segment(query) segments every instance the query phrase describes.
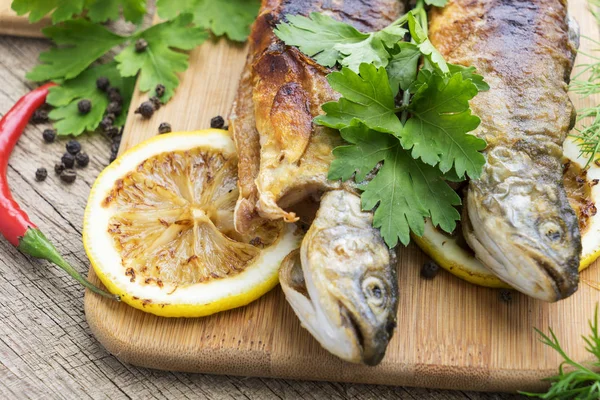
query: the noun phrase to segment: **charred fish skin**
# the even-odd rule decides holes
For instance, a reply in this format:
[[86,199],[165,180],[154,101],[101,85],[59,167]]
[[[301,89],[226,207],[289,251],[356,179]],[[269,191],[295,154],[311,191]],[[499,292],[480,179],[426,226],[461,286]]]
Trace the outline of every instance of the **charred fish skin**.
[[360,197],[345,190],[335,190],[326,193],[321,200],[321,206],[314,221],[302,242],[300,252],[292,253],[285,262],[280,273],[280,280],[287,299],[304,326],[326,349],[346,361],[376,365],[382,360],[395,329],[398,304],[398,290],[395,253],[389,250],[376,229],[372,227],[372,213],[362,211]]
[[566,0],[534,0],[525,2],[513,0],[451,0],[446,8],[431,12],[431,40],[449,62],[476,67],[490,85],[490,91],[479,94],[470,104],[474,112],[482,121],[475,134],[489,142],[485,153],[487,162],[480,179],[470,181],[466,202],[463,230],[467,241],[481,261],[502,279],[524,293],[541,300],[556,301],[567,297],[577,290],[581,240],[576,214],[569,204],[562,182],[562,144],[572,126],[574,110],[567,93],[569,76],[573,66],[575,48],[569,28]]
[[326,79],[329,70],[319,65],[295,48],[285,46],[273,33],[274,26],[285,20],[286,15],[308,15],[312,12],[322,12],[338,20],[352,24],[359,30],[372,31],[383,28],[399,17],[403,7],[398,0],[378,0],[369,2],[362,0],[263,0],[261,10],[249,38],[249,53],[237,96],[230,118],[230,130],[236,143],[239,155],[239,178],[240,194],[235,213],[235,224],[237,232],[248,232],[268,220],[283,218],[292,222],[296,215],[285,210],[308,197],[341,187],[340,183],[328,181],[327,174],[332,158],[331,150],[342,143],[339,134],[335,131],[312,123],[313,118],[320,114],[322,103],[338,99],[338,95],[330,87]]

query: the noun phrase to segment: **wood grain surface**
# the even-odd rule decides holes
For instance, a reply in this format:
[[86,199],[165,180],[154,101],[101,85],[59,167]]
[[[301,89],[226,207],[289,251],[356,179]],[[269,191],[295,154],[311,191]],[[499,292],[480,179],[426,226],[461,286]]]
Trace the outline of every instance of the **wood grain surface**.
[[[0,399],[7,399],[236,399],[376,399],[513,400],[522,396],[498,393],[484,393],[341,383],[303,381],[194,374],[154,370],[133,366],[110,354],[93,336],[83,311],[83,290],[61,271],[47,264],[22,255],[4,240],[0,240]],[[29,125],[10,160],[9,175],[15,198],[46,233],[52,237],[58,248],[78,270],[83,271],[89,266],[81,241],[83,213],[91,185],[98,174],[108,163],[110,143],[100,135],[84,135],[79,139],[91,157],[90,167],[78,172],[78,180],[71,186],[62,185],[52,172],[46,182],[39,183],[34,180],[36,168],[44,166],[50,170],[64,151],[65,139],[49,145],[43,143],[40,133],[50,125]],[[25,80],[25,74],[36,64],[39,53],[48,49],[50,43],[40,40],[0,36],[0,116],[35,85]],[[504,313],[515,312],[512,304],[506,304]],[[569,348],[584,346],[579,342],[572,342]],[[455,279],[447,276],[438,276],[445,280]],[[421,285],[416,279],[410,285]],[[430,318],[426,315],[423,324]]]
[[27,16],[18,16],[11,8],[12,0],[0,0],[0,35],[10,35],[22,37],[43,37],[42,29],[50,24],[50,18],[44,18],[40,21],[34,24],[29,23]]
[[[554,373],[560,362],[556,353],[539,342],[534,327],[545,331],[552,327],[569,353],[579,361],[589,358],[579,337],[588,332],[588,321],[600,296],[600,292],[584,283],[573,297],[555,304],[548,304],[514,293],[510,302],[502,301],[498,291],[474,286],[445,273],[430,281],[419,279],[419,269],[427,257],[413,245],[399,249],[399,277],[400,295],[397,331],[381,364],[374,368],[346,363],[327,353],[301,326],[279,288],[247,307],[200,319],[169,319],[161,318],[88,294],[85,305],[87,319],[98,340],[122,361],[156,369],[255,376],[417,386],[470,390],[498,391],[539,390],[546,385],[539,380]],[[160,122],[169,121],[177,131],[207,128],[211,117],[229,111],[245,56],[245,50],[222,41],[204,45],[192,53],[190,68],[182,77],[182,83],[175,98],[147,122],[130,112],[122,150],[155,135]],[[597,37],[598,29],[583,0],[573,0],[570,7],[586,35]],[[582,274],[583,281],[600,282],[600,269],[594,266]],[[574,99],[578,107],[599,99]],[[133,105],[138,104],[148,96],[137,93]],[[590,51],[590,41],[582,40],[583,51]]]

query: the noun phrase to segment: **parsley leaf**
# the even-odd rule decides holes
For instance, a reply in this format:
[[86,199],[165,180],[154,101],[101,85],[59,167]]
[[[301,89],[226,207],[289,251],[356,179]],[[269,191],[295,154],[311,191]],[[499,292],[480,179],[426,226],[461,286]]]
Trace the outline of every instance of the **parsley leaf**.
[[250,32],[250,27],[257,15],[260,7],[260,0],[157,0],[157,9],[160,17],[166,19],[172,19],[180,13],[189,13],[194,15],[193,21],[197,26],[211,30],[216,36],[227,35],[229,39],[241,42],[245,41]]
[[396,137],[368,129],[363,123],[342,129],[341,135],[350,145],[336,148],[333,153],[336,157],[332,163],[328,179],[348,179],[356,171],[355,182],[362,182],[368,173],[377,167],[382,162],[376,176],[369,182],[363,185],[362,204],[364,210],[374,210],[374,227],[380,228],[382,236],[390,248],[396,246],[399,241],[406,245],[410,240],[410,230],[420,236],[424,231],[424,218],[431,217],[433,224],[448,232],[453,231],[460,216],[455,207],[460,204],[460,197],[443,181],[443,176],[439,170],[412,158],[409,152],[403,149]]
[[[85,131],[93,131],[97,129],[102,119],[109,102],[107,95],[96,87],[96,79],[102,75],[110,80],[111,86],[119,88],[123,99],[123,112],[117,119],[114,124],[121,127],[124,123],[136,80],[132,78],[122,78],[118,72],[115,61],[105,64],[91,67],[74,79],[65,81],[59,86],[51,88],[46,101],[56,108],[49,113],[50,118],[57,121],[55,127],[59,135],[78,135]],[[80,99],[89,99],[92,104],[92,110],[87,114],[79,113],[77,104]]]
[[141,22],[147,10],[146,7],[146,0],[87,0],[88,4],[86,5],[87,13],[87,17],[94,22],[105,22],[108,20],[117,20],[120,16],[120,11],[121,9],[126,20],[137,24]]
[[51,26],[44,29],[44,34],[60,46],[40,54],[39,60],[43,63],[38,65],[27,74],[27,78],[33,81],[43,81],[59,79],[70,79],[77,76],[99,58],[114,47],[124,42],[126,38],[113,33],[102,26],[82,19],[68,21],[58,26]]
[[438,7],[445,7],[449,0],[425,0],[426,5],[430,5]]
[[475,84],[468,80],[464,80],[459,72],[448,79],[434,72],[430,79],[415,95],[408,108],[412,116],[405,125],[399,135],[403,146],[407,150],[412,148],[412,157],[421,159],[426,163],[432,165],[439,165],[440,170],[445,173],[454,167],[458,176],[463,176],[465,172],[472,178],[477,178],[481,173],[482,168],[485,163],[485,157],[479,152],[486,147],[487,142],[467,133],[479,127],[480,119],[472,114],[468,103],[478,92]]
[[387,67],[388,78],[393,91],[394,96],[398,94],[398,89],[407,90],[417,77],[418,66],[422,53],[416,45],[411,43],[401,42],[391,55],[391,58]]
[[153,26],[137,34],[134,39],[142,38],[146,40],[148,45],[145,51],[136,53],[134,41],[114,58],[118,63],[118,69],[123,77],[130,77],[139,74],[138,86],[141,91],[148,91],[154,88],[159,83],[165,85],[166,91],[162,99],[165,103],[173,96],[175,88],[180,84],[177,73],[187,70],[189,55],[175,50],[190,50],[207,40],[208,34],[204,29],[190,26],[192,16],[188,14],[182,14],[174,20],[161,23]]
[[369,128],[390,133],[398,132],[403,128],[397,116],[394,99],[385,68],[378,68],[370,64],[360,64],[360,76],[348,68],[344,68],[339,72],[334,72],[328,75],[327,79],[332,88],[344,96],[339,101],[325,103],[322,107],[326,114],[318,116],[315,120],[316,123],[338,129],[351,125],[354,120],[358,120],[366,124]]
[[288,45],[292,46],[296,46],[304,53],[309,56],[314,58],[317,63],[328,67],[332,67],[343,58],[340,52],[336,47],[338,44],[347,45],[359,43],[367,39],[370,35],[362,33],[352,26],[348,24],[340,22],[326,15],[314,12],[310,14],[310,18],[296,15],[287,15],[286,17],[289,22],[278,24],[274,32],[278,37]]
[[460,65],[453,64],[447,63],[448,67],[451,74],[461,73],[464,80],[469,80],[476,86],[479,91],[488,91],[490,88],[488,84],[484,80],[483,76],[479,75],[475,73],[476,69],[474,66],[467,67]]
[[425,57],[441,72],[445,74],[449,73],[449,69],[444,58],[434,46],[429,39],[426,31],[416,19],[412,12],[407,14],[408,20],[409,30],[413,40],[416,42],[418,47]]
[[13,0],[11,7],[20,16],[29,13],[29,21],[33,23],[37,22],[52,12],[52,23],[55,24],[71,19],[75,14],[79,14],[83,11],[85,0]]
[[328,16],[318,13],[311,13],[310,18],[290,15],[286,16],[288,22],[279,24],[275,30],[275,34],[288,45],[296,46],[304,53],[313,58],[320,64],[331,68],[338,63],[357,72],[361,63],[368,63],[379,67],[388,65],[389,55],[387,48],[393,48],[398,42],[402,40],[407,30],[398,25],[392,25],[380,31],[371,33],[363,33],[348,24],[339,22]]

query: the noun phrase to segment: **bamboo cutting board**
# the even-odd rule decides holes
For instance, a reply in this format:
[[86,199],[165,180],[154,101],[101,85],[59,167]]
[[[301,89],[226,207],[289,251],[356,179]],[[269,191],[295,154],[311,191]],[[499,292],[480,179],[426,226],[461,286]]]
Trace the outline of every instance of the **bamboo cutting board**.
[[[125,362],[152,368],[193,372],[382,384],[493,391],[539,390],[545,386],[539,379],[554,374],[561,360],[554,351],[539,342],[533,327],[546,331],[552,327],[566,350],[576,361],[589,359],[580,336],[588,333],[588,322],[600,297],[600,292],[590,285],[600,281],[600,268],[593,266],[582,273],[582,283],[576,295],[556,304],[545,304],[514,292],[510,302],[501,301],[498,291],[474,286],[444,272],[431,281],[421,280],[419,270],[426,257],[415,245],[399,249],[399,275],[400,297],[397,330],[383,362],[377,368],[346,363],[327,353],[301,326],[279,288],[246,307],[200,319],[169,319],[157,317],[86,293],[85,312],[91,329],[101,343],[112,353]],[[175,131],[208,128],[211,116],[228,114],[235,94],[246,51],[225,41],[205,44],[191,54],[190,67],[184,75],[176,96],[148,122],[133,114],[133,109],[148,95],[135,94],[121,150],[128,148],[156,134],[158,126],[163,121],[170,122]],[[578,20],[585,35],[598,39],[598,29],[583,0],[571,1],[571,11]],[[585,100],[575,99],[578,108],[600,102],[599,97]],[[582,49],[589,53],[592,45],[582,38]],[[585,63],[586,57],[580,55],[578,63]],[[90,279],[99,282],[91,270]]]
[[12,0],[0,0],[0,35],[8,35],[26,37],[44,37],[42,29],[50,24],[50,18],[46,17],[34,24],[29,23],[27,16],[18,16],[11,8]]

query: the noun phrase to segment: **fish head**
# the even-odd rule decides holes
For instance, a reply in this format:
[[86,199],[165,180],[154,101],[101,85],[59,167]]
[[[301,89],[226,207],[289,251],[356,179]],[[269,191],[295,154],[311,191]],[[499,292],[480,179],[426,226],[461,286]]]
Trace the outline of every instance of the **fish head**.
[[[395,329],[398,300],[398,291],[395,256],[387,247],[376,230],[371,225],[373,215],[360,211],[360,200],[341,196],[329,195],[330,199],[340,200],[347,203],[326,201],[326,194],[316,218],[303,241],[301,249],[293,263],[296,267],[283,268],[280,277],[287,298],[304,325],[328,351],[347,361],[375,365],[381,361]],[[290,276],[303,277],[302,290],[291,283]],[[297,273],[282,272],[293,270]],[[295,286],[294,293],[289,289]]]
[[479,259],[503,280],[524,293],[544,301],[556,301],[567,297],[576,291],[578,284],[578,271],[581,248],[581,242],[577,217],[569,203],[561,181],[549,176],[550,167],[537,160],[535,164],[528,155],[521,153],[509,153],[500,147],[488,153],[488,161],[480,180],[470,181],[463,225],[465,237]]

